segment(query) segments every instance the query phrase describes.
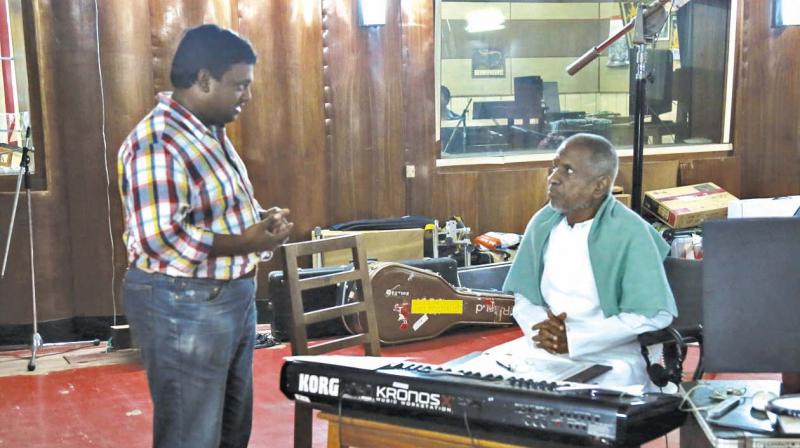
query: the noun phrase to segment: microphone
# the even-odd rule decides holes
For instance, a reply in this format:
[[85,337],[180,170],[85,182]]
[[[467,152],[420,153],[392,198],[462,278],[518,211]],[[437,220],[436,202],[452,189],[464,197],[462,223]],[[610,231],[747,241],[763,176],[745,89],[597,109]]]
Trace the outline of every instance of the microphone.
[[655,8],[651,13],[649,9],[647,17],[642,19],[640,26],[639,13],[637,16],[633,41],[636,44],[643,44],[654,39],[658,35],[665,24],[666,24],[669,14],[663,6],[660,6]]
[[[603,42],[593,47],[565,68],[567,73],[572,76],[594,60],[617,40],[634,28],[637,20],[630,20],[625,26]],[[656,0],[650,4],[643,13],[644,18],[643,22],[647,25],[647,20],[655,14],[659,13],[659,16],[663,15],[666,19],[667,13],[663,6],[667,3],[668,0]],[[672,9],[675,10],[687,4],[690,0],[675,0]],[[663,22],[658,27],[658,31],[663,26]]]

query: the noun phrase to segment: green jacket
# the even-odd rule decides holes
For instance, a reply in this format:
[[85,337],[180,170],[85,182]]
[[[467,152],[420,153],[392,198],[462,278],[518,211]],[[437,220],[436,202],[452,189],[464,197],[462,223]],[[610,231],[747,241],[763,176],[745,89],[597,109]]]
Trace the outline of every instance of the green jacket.
[[[670,248],[652,226],[615,199],[609,194],[595,215],[588,238],[590,259],[598,292],[601,309],[606,317],[625,312],[652,317],[660,310],[665,310],[677,317],[677,308],[663,268],[663,261]],[[565,216],[548,204],[533,216],[527,227],[503,287],[504,290],[521,294],[537,305],[544,305],[540,287],[544,266],[544,255],[551,231]]]

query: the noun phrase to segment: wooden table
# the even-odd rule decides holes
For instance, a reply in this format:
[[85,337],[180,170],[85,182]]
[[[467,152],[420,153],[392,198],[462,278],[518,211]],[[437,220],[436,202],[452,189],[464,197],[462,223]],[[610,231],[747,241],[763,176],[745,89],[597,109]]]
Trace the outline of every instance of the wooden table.
[[337,415],[321,411],[318,416],[328,422],[328,429],[327,448],[357,447],[362,448],[464,448],[521,448],[525,447],[548,448],[564,448],[570,446],[557,443],[536,441],[528,441],[523,445],[511,444],[480,438],[471,438],[459,435],[382,422],[365,418],[341,417]]

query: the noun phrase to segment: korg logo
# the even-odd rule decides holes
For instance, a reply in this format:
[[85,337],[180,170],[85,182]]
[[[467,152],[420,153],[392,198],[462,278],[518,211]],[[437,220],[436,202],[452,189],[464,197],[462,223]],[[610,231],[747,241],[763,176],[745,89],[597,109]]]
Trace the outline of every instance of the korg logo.
[[299,376],[299,384],[298,388],[299,392],[338,397],[339,393],[339,378],[330,378],[323,376],[300,373]]

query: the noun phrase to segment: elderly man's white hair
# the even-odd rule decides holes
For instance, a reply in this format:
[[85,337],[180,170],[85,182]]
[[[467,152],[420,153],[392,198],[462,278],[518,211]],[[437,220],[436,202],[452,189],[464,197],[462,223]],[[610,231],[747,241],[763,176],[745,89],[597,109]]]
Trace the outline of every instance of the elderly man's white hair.
[[562,142],[561,147],[564,148],[568,146],[578,146],[589,150],[591,154],[591,161],[594,174],[597,176],[608,175],[611,180],[609,188],[613,187],[615,181],[618,173],[619,162],[617,153],[610,141],[603,137],[598,135],[585,133],[580,133],[571,136]]

